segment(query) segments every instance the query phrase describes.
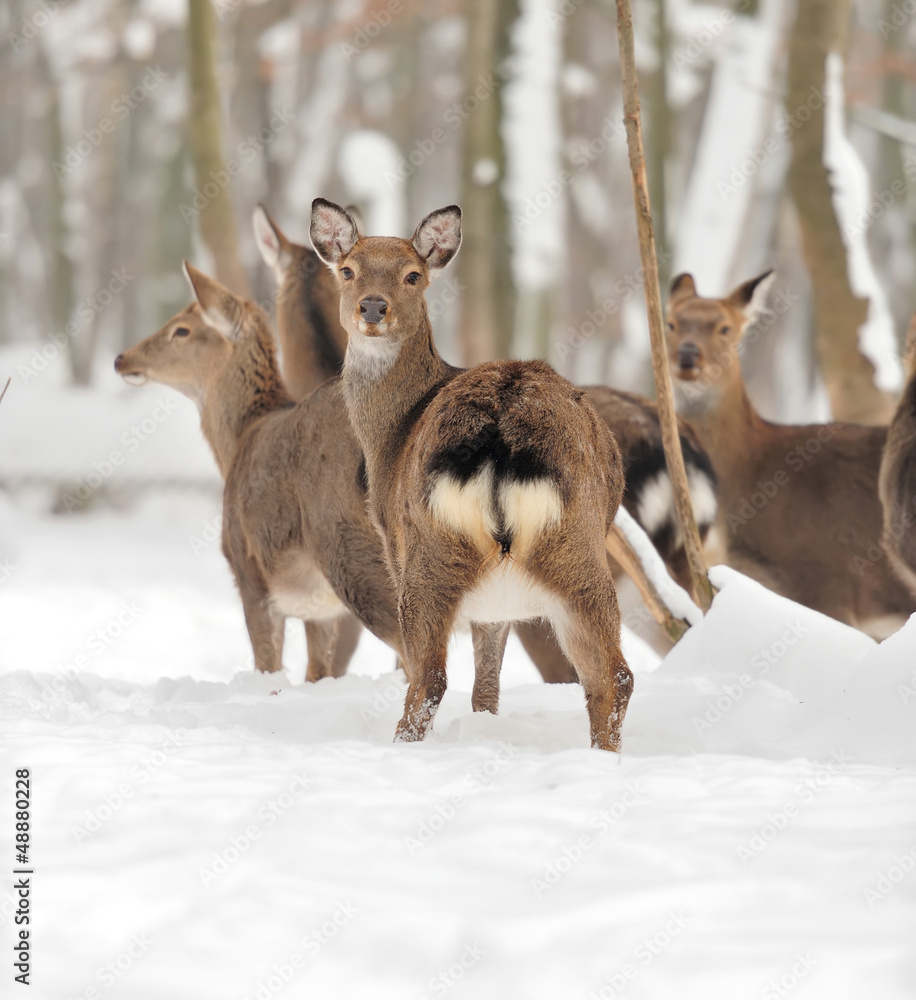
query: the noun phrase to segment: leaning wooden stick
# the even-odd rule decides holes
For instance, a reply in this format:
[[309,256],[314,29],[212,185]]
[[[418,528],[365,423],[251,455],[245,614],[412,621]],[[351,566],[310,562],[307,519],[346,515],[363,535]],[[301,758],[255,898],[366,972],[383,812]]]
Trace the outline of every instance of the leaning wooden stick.
[[0,393],[0,403],[1,403],[8,389],[11,382],[11,377],[8,377],[7,381],[3,389],[2,393]]
[[644,161],[637,74],[635,63],[631,0],[616,0],[618,33],[623,89],[624,116],[632,178],[639,241],[651,342],[653,370],[665,454],[673,490],[679,525],[683,537],[693,588],[700,607],[706,612],[712,602],[713,592],[707,573],[699,535],[694,518],[675,414],[671,381],[667,363],[657,259]]
[[670,640],[675,643],[683,636],[689,627],[689,622],[674,615],[643,566],[639,556],[624,532],[618,525],[614,524],[605,540],[606,550],[620,565],[635,583],[646,607]]

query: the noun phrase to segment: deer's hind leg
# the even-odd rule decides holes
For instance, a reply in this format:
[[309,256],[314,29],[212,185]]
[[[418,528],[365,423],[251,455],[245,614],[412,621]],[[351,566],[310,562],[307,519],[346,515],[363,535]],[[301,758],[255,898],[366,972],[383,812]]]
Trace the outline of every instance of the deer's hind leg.
[[537,567],[529,567],[557,596],[562,607],[552,618],[561,648],[574,666],[584,689],[590,722],[591,746],[619,752],[622,725],[633,687],[633,676],[623,656],[620,643],[620,613],[615,589],[603,552],[593,558],[565,558],[554,552],[549,552]]

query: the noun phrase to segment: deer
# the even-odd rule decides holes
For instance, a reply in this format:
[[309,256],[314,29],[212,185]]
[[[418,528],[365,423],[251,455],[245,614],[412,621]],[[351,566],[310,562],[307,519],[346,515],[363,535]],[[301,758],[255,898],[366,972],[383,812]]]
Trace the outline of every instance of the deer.
[[[334,368],[320,365],[331,330],[333,343],[345,345],[347,335],[340,321],[337,290],[333,275],[321,262],[313,250],[290,240],[262,204],[253,213],[253,229],[262,257],[275,276],[281,296],[277,316],[277,332],[282,351],[284,380],[289,387],[306,386],[337,373]],[[603,386],[586,386],[584,392],[616,436],[623,455],[625,478],[624,506],[650,536],[674,580],[687,590],[691,587],[684,548],[676,518],[671,483],[667,473],[657,406],[644,397]],[[679,433],[701,537],[705,538],[716,516],[716,484],[712,465],[689,425],[681,420]],[[514,623],[514,628],[527,653],[546,682],[569,683],[577,680],[575,672],[546,623],[530,621]],[[672,640],[683,630],[672,622],[646,579],[638,560],[617,532],[610,533],[607,542],[615,575],[625,569],[640,589],[644,601]],[[346,210],[360,230],[360,219],[349,205]],[[315,288],[322,288],[320,296],[313,298]],[[315,275],[315,267],[321,267],[321,276]],[[300,397],[291,387],[293,398]]]
[[677,412],[691,423],[713,463],[719,486],[719,524],[729,565],[782,595],[881,639],[895,630],[916,607],[913,598],[893,572],[882,544],[882,512],[878,491],[879,468],[888,428],[839,423],[783,425],[763,420],[749,399],[739,362],[743,335],[762,313],[775,273],[770,270],[741,284],[723,299],[699,297],[693,277],[685,272],[672,280],[667,307],[667,346]]
[[341,626],[353,617],[401,655],[401,638],[391,584],[378,536],[366,513],[363,454],[347,423],[339,382],[326,383],[296,405],[285,389],[278,370],[272,332],[262,311],[185,262],[184,269],[195,299],[157,332],[115,358],[114,369],[130,385],[141,385],[150,380],[171,386],[198,405],[202,430],[224,479],[222,548],[238,586],[257,671],[272,673],[282,669],[285,618],[300,618],[305,624],[308,657],[306,681],[343,675],[353,648],[338,649]]
[[436,351],[424,292],[431,279],[451,262],[461,243],[461,210],[454,204],[425,216],[409,240],[392,237],[361,237],[349,212],[322,197],[312,203],[310,235],[314,249],[335,275],[340,295],[340,319],[349,336],[341,383],[346,408],[366,459],[369,510],[382,540],[396,592],[408,683],[404,714],[394,736],[398,742],[420,741],[430,729],[447,685],[447,640],[456,625],[467,623],[479,652],[472,704],[494,713],[498,707],[498,667],[511,621],[548,618],[585,691],[592,747],[617,752],[634,680],[620,647],[620,617],[615,588],[605,554],[605,542],[623,495],[623,468],[617,441],[585,396],[543,361],[499,361],[462,370],[447,364]]
[[916,600],[916,494],[916,312],[909,323],[904,354],[905,385],[890,425],[880,467],[879,492],[883,513],[883,546],[898,577]]
[[[261,203],[254,210],[252,221],[256,243],[265,262],[274,274],[278,288],[276,318],[281,357],[282,379],[292,399],[297,403],[324,382],[341,374],[347,336],[338,319],[337,285],[312,249],[290,242]],[[339,620],[335,653],[335,677],[345,670],[357,647],[363,629],[357,617],[347,614]],[[353,450],[355,438],[340,444],[349,455]],[[339,434],[346,434],[350,428],[340,427]]]

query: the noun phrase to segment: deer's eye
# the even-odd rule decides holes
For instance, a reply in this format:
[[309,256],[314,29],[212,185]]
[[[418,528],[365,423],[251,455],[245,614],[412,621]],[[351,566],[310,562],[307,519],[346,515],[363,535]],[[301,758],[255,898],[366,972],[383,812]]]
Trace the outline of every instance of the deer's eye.
[[670,333],[675,331],[675,324],[672,322],[667,322],[667,329]]
[[731,333],[731,327],[726,325],[720,328],[720,333],[723,335],[727,335]]
[[341,268],[340,272],[342,276],[345,280],[350,280],[354,277],[354,273],[352,269],[346,266]]
[[186,337],[190,335],[190,330],[186,327],[177,327],[173,332],[172,337]]
[[411,285],[416,285],[422,276],[419,272],[414,271],[407,274],[404,280],[407,283]]

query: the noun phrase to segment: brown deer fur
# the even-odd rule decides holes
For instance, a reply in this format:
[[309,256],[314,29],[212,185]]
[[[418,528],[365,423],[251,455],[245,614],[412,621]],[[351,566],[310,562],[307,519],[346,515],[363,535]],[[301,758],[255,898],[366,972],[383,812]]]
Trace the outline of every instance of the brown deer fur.
[[307,680],[345,672],[351,650],[337,656],[337,635],[350,613],[399,653],[400,635],[390,580],[375,530],[366,514],[363,455],[349,428],[338,434],[343,411],[339,380],[323,386],[295,406],[279,378],[271,333],[262,312],[187,264],[185,269],[197,299],[156,333],[116,358],[114,369],[133,385],[152,380],[171,386],[194,400],[200,409],[202,429],[225,479],[222,546],[237,581],[258,671],[281,670],[285,617],[298,617],[305,622],[308,650]]
[[475,624],[475,646],[493,652],[479,661],[475,691],[494,712],[499,679],[495,669],[511,620],[549,617],[585,689],[593,747],[619,749],[621,727],[632,688],[632,676],[620,650],[620,615],[603,545],[623,492],[622,465],[615,440],[583,394],[542,362],[496,362],[462,372],[444,363],[434,347],[424,293],[432,273],[446,266],[460,245],[460,210],[453,206],[426,216],[411,241],[383,237],[361,238],[351,217],[340,207],[318,198],[313,204],[310,232],[315,249],[338,276],[341,321],[350,334],[342,379],[347,408],[366,457],[370,509],[382,537],[396,587],[409,687],[398,739],[420,740],[431,724],[446,687],[446,648],[451,629],[461,620]]
[[299,401],[320,384],[341,373],[347,341],[346,333],[339,322],[338,291],[333,277],[311,249],[289,241],[263,206],[259,205],[253,214],[253,225],[258,246],[265,261],[273,270],[278,286],[277,311],[277,330],[280,347],[283,380],[293,400]]
[[725,299],[709,299],[698,296],[692,277],[684,273],[673,281],[668,306],[668,347],[678,412],[691,422],[713,461],[719,484],[719,521],[729,564],[787,597],[880,637],[892,631],[914,608],[914,601],[893,573],[881,545],[882,517],[878,494],[878,472],[887,429],[846,424],[778,425],[762,419],[749,401],[739,364],[741,334],[760,312],[771,280],[769,272],[739,286]]
[[916,313],[909,325],[904,361],[905,365],[906,384],[890,426],[880,470],[879,491],[883,510],[884,546],[898,575],[916,600]]
[[[289,387],[307,385],[331,372],[318,364],[328,339],[325,331],[333,328],[332,342],[346,344],[346,333],[340,323],[338,290],[333,274],[320,263],[324,283],[314,276],[314,267],[318,259],[314,252],[290,240],[261,205],[253,215],[254,232],[263,258],[275,275],[280,293],[277,334],[281,345],[284,380]],[[616,436],[622,453],[626,480],[623,504],[650,535],[675,580],[689,590],[686,558],[677,525],[665,463],[657,408],[648,399],[602,386],[585,387],[588,398]],[[687,423],[680,421],[681,440],[699,527],[704,538],[716,516],[715,480],[710,461]],[[571,682],[578,678],[545,622],[517,622],[514,627],[529,656],[546,682]],[[317,300],[313,299],[314,289],[323,289]],[[615,578],[620,569],[612,559]],[[331,284],[333,295],[327,294],[326,284]],[[293,388],[293,398],[300,398]]]
[[[324,382],[340,374],[346,347],[346,334],[339,322],[338,291],[333,277],[311,249],[289,241],[262,204],[253,212],[253,226],[257,244],[264,260],[272,270],[277,282],[277,334],[280,345],[283,382],[293,400],[298,402]],[[359,621],[352,614],[340,618],[335,649],[335,677],[344,673],[357,647],[362,631]],[[355,439],[340,443],[350,453],[355,443]],[[338,434],[349,434],[349,427],[332,432]],[[331,426],[336,427],[347,421],[334,420]],[[330,394],[329,399],[340,398],[335,394]]]

